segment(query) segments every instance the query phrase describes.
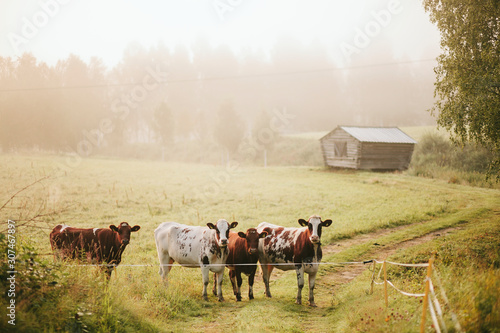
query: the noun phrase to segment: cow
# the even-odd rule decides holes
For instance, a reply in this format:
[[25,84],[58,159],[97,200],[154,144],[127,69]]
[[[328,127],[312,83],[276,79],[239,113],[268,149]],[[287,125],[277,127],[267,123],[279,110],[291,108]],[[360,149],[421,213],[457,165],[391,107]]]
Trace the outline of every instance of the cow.
[[[241,297],[242,273],[248,276],[249,290],[248,296],[250,300],[254,299],[253,290],[254,278],[257,268],[259,239],[264,238],[268,233],[264,231],[259,234],[255,228],[250,228],[245,232],[230,232],[228,243],[229,254],[226,262],[226,266],[229,270],[229,275],[235,297],[237,301],[241,301]],[[214,294],[217,280],[215,273],[214,275]]]
[[309,300],[310,306],[316,307],[313,293],[316,276],[322,256],[321,243],[320,244],[322,227],[329,227],[333,221],[329,219],[322,221],[320,216],[313,215],[306,221],[300,218],[298,221],[303,228],[283,227],[264,222],[260,223],[257,228],[258,232],[267,232],[267,236],[259,241],[259,259],[263,273],[263,278],[265,286],[265,293],[267,297],[271,297],[269,285],[269,281],[271,273],[274,267],[285,271],[294,269],[297,275],[298,291],[296,299],[296,304],[302,304],[301,299],[302,289],[304,285],[304,273],[308,273],[309,277]]
[[226,260],[228,256],[228,238],[230,229],[235,228],[239,222],[232,222],[230,225],[225,219],[219,219],[216,224],[208,223],[206,227],[200,226],[189,226],[173,222],[164,222],[154,231],[155,239],[160,266],[159,273],[167,285],[168,281],[168,274],[174,262],[186,267],[200,267],[202,272],[203,286],[203,291],[202,295],[204,300],[208,300],[207,293],[207,288],[209,281],[209,275],[210,271],[217,273],[217,278],[218,286],[217,295],[220,302],[224,301],[222,293],[222,281]]
[[111,275],[112,269],[120,263],[123,252],[130,241],[131,232],[135,232],[139,230],[141,226],[137,225],[132,227],[126,222],[121,222],[119,226],[111,225],[107,228],[74,228],[67,225],[57,225],[50,234],[50,241],[53,252],[54,251],[56,258],[69,259],[85,259],[90,262],[96,264],[106,264],[106,271],[108,279]]

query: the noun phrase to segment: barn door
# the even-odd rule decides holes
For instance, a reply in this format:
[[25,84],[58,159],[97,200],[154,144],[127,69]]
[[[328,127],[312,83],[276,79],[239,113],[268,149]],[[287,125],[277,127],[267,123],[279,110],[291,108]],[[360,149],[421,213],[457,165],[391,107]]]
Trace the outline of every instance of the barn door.
[[334,146],[335,156],[338,157],[347,157],[347,141],[336,141],[338,140],[334,141]]

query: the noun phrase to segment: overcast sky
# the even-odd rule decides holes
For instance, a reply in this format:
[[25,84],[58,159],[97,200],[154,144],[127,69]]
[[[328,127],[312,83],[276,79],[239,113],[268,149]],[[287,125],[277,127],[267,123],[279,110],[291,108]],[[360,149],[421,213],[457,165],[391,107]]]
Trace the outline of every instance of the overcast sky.
[[394,58],[417,60],[435,58],[439,53],[439,32],[430,22],[419,0],[306,0],[188,0],[166,1],[110,0],[39,0],[35,1],[1,0],[0,5],[0,55],[13,57],[29,51],[37,58],[50,64],[67,57],[72,52],[87,61],[92,56],[100,57],[108,66],[113,66],[121,59],[124,49],[132,42],[138,42],[147,48],[160,42],[172,48],[181,43],[188,47],[198,38],[205,38],[213,45],[226,44],[236,51],[248,47],[268,52],[278,37],[285,35],[292,36],[306,44],[319,41],[327,47],[332,57],[340,66],[348,64],[348,56],[354,53],[369,52],[374,40],[383,39],[392,46]]

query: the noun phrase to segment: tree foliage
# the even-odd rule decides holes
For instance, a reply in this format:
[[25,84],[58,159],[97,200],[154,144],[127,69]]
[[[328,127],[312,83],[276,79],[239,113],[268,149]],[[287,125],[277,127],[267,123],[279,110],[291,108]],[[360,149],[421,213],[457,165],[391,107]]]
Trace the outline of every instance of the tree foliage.
[[162,142],[164,146],[170,145],[173,141],[174,137],[174,121],[172,113],[170,109],[164,101],[154,110],[154,118],[155,126],[157,129],[161,138]]
[[463,145],[469,141],[476,142],[486,147],[495,155],[490,167],[490,174],[496,173],[498,180],[500,167],[500,10],[500,0],[472,0],[468,1],[448,0],[424,0],[424,8],[430,15],[431,21],[436,24],[441,33],[441,41],[442,53],[438,58],[438,65],[435,69],[437,81],[435,85],[435,95],[438,99],[431,111],[437,118],[438,124],[451,132],[454,141]]
[[[97,153],[122,154],[132,145],[170,143],[172,147],[197,139],[202,151],[217,143],[222,143],[213,134],[222,135],[230,127],[214,129],[224,118],[217,116],[223,100],[231,100],[241,126],[239,135],[250,136],[252,122],[257,119],[259,111],[285,107],[295,117],[288,129],[299,131],[327,131],[340,124],[375,125],[413,125],[431,123],[433,118],[423,111],[432,105],[432,63],[423,62],[401,65],[396,64],[410,59],[395,59],[382,38],[373,40],[369,48],[379,52],[365,52],[352,59],[351,66],[359,68],[352,70],[335,70],[336,64],[324,44],[317,42],[307,45],[290,36],[279,37],[269,55],[260,50],[246,49],[236,53],[226,46],[213,47],[202,36],[189,46],[167,47],[161,44],[148,48],[132,42],[124,51],[120,62],[109,67],[97,58],[84,59],[72,54],[52,64],[47,64],[28,53],[14,59],[0,56],[0,150],[36,149],[75,153],[85,157]],[[166,101],[172,114],[161,121],[155,113],[162,101]],[[389,71],[387,66],[365,66],[369,64],[387,63],[390,58],[394,63]],[[230,152],[237,149],[238,140],[227,148]],[[264,130],[259,146],[268,141]]]
[[214,128],[214,137],[220,145],[226,148],[229,153],[235,152],[243,139],[244,131],[244,127],[243,122],[237,112],[236,112],[232,103],[228,101],[222,104],[217,114],[217,121]]

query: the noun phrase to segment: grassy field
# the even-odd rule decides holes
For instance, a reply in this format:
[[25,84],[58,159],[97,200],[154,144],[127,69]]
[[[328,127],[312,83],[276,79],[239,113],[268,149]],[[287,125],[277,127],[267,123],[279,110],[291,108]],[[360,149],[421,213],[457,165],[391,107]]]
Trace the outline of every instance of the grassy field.
[[[422,237],[436,230],[453,229],[452,235],[467,243],[466,238],[484,236],[485,230],[493,230],[492,242],[498,243],[500,191],[452,184],[439,180],[414,177],[399,173],[380,173],[345,171],[330,171],[321,167],[245,167],[234,164],[227,167],[132,160],[90,159],[73,161],[61,156],[0,154],[0,205],[7,204],[0,212],[2,216],[0,229],[6,230],[6,219],[17,220],[18,247],[41,261],[36,265],[20,258],[19,269],[27,267],[19,286],[18,327],[35,332],[47,330],[122,332],[218,331],[228,329],[238,332],[258,331],[262,332],[349,331],[355,330],[400,332],[403,326],[407,332],[418,331],[420,303],[393,293],[391,303],[415,316],[387,324],[381,288],[372,295],[366,295],[370,272],[366,270],[346,285],[335,280],[347,267],[321,266],[315,294],[318,308],[295,305],[296,281],[294,272],[273,272],[271,287],[274,298],[266,300],[260,274],[254,288],[256,299],[250,302],[244,293],[242,302],[236,303],[226,275],[223,292],[227,302],[218,303],[214,295],[205,303],[201,295],[201,274],[199,269],[172,268],[168,290],[160,281],[153,231],[163,221],[173,221],[193,225],[203,225],[221,218],[239,222],[238,231],[253,227],[263,221],[288,226],[298,226],[297,220],[316,213],[335,222],[323,231],[322,242],[326,249],[365,235],[367,240],[338,251],[325,251],[324,261],[357,261],[391,255],[406,261],[417,260],[424,261],[441,245],[430,245],[417,251],[409,249],[405,242]],[[108,285],[93,267],[75,266],[70,262],[53,264],[48,235],[53,226],[63,223],[78,227],[105,227],[122,221],[141,225],[141,230],[133,235],[122,261]],[[484,285],[475,286],[468,280],[463,284],[478,294],[496,287],[499,265],[484,266]],[[454,267],[444,270],[446,290],[459,300],[464,297],[451,283],[458,271]],[[391,275],[413,288],[420,286],[423,278],[396,271]],[[453,306],[463,324],[473,322],[482,314],[470,314],[462,304]],[[485,326],[499,318],[488,314],[498,308],[499,297],[486,304]],[[371,327],[361,323],[365,310],[375,321]],[[8,201],[16,192],[37,180],[39,181]],[[379,249],[400,249],[390,254]],[[243,291],[248,287],[244,279]]]

